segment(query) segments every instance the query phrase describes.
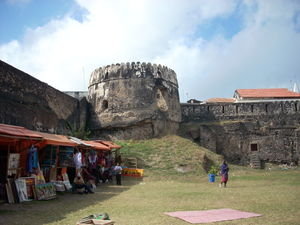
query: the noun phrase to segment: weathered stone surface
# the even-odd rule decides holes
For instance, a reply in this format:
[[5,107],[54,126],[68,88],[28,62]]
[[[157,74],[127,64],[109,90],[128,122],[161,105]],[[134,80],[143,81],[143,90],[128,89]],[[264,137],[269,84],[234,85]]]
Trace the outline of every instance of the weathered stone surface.
[[66,123],[68,122],[73,128],[77,128],[81,125],[85,124],[86,118],[86,112],[87,104],[86,100],[82,100],[80,105],[78,100],[67,95],[21,71],[9,65],[2,61],[0,61],[0,123],[4,123],[9,124],[23,126],[30,129],[55,133],[66,133]]
[[[201,105],[185,104],[181,104],[184,121],[181,125],[181,128],[191,135],[193,139],[198,141],[199,144],[217,153],[224,155],[229,161],[249,166],[251,155],[256,154],[262,162],[287,163],[298,163],[300,156],[300,101],[277,101],[275,102],[245,103],[215,104],[205,104]],[[257,151],[251,150],[251,145],[257,147]]]
[[174,71],[164,66],[141,63],[135,63],[117,64],[98,68],[91,75],[89,87],[89,101],[91,105],[91,119],[90,128],[98,135],[109,135],[121,138],[145,138],[159,136],[168,133],[175,133],[181,120],[181,114],[179,100],[177,79]]

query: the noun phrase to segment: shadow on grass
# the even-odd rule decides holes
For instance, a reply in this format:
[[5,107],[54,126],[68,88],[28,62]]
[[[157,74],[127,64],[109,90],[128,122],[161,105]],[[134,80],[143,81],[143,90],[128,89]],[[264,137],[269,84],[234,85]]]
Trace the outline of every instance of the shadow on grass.
[[[118,195],[123,192],[129,190],[133,186],[139,184],[144,180],[140,178],[123,177],[122,184],[121,186],[118,186],[113,183],[100,184],[97,188],[94,194],[85,194],[69,193],[65,192],[61,193],[57,193],[57,198],[52,200],[46,201],[37,201],[25,202],[17,204],[0,204],[0,225],[8,224],[12,225],[17,224],[27,225],[25,224],[36,225],[45,224],[65,219],[67,214],[71,214],[77,211],[85,208],[91,206],[98,204]],[[100,213],[102,212],[92,212],[89,214]]]

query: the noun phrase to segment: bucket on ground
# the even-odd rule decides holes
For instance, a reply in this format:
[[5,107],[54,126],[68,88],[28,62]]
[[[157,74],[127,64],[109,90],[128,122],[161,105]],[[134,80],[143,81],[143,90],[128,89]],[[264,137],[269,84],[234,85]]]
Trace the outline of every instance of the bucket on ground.
[[209,182],[215,182],[215,174],[208,174],[209,180]]

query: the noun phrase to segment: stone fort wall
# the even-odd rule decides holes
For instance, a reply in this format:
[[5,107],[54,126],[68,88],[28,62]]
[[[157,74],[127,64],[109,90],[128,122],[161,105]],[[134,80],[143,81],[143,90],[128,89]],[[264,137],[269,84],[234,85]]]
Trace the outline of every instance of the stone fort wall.
[[85,125],[87,102],[83,100],[81,102],[36,79],[23,71],[17,69],[2,61],[0,61],[0,123],[23,126],[29,129],[54,133],[66,133],[66,123],[68,123],[75,129]]
[[230,161],[246,165],[251,163],[251,159],[257,159],[262,162],[289,163],[293,163],[297,164],[300,158],[300,100],[277,101],[236,103],[204,104],[181,104],[183,122],[180,127],[203,146],[217,153],[222,154]]
[[200,121],[223,120],[229,119],[248,118],[261,117],[265,116],[288,115],[299,115],[300,111],[300,100],[287,100],[285,101],[278,101],[256,102],[232,103],[222,103],[214,104],[210,103],[204,104],[193,104],[183,103],[181,104],[182,116],[182,121]]

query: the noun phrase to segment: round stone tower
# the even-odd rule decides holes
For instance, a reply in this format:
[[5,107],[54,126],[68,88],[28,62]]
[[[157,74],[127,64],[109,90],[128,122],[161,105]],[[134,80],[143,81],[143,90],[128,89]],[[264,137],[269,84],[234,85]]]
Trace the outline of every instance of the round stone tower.
[[94,134],[99,137],[108,137],[120,139],[139,139],[155,137],[169,134],[176,133],[181,119],[181,114],[176,73],[172,70],[164,66],[147,63],[132,62],[106,66],[96,69],[91,75],[89,85],[89,94],[88,98],[91,105],[90,127]]

